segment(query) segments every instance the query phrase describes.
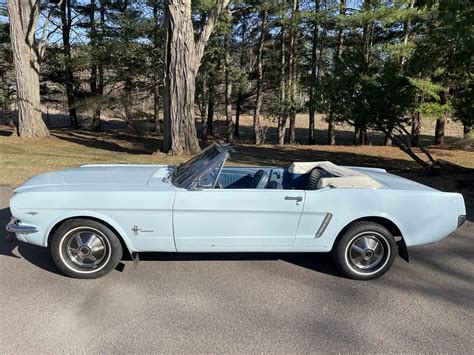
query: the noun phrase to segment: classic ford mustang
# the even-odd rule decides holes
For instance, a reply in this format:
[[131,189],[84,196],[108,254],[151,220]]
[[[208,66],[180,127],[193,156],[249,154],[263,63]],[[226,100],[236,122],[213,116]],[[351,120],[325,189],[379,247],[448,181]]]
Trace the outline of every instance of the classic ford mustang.
[[138,252],[332,252],[335,262],[343,274],[354,279],[373,279],[385,273],[392,265],[397,253],[408,261],[407,247],[436,242],[449,235],[464,222],[466,213],[462,194],[442,192],[388,173],[384,169],[343,167],[327,162],[294,163],[285,167],[224,167],[225,162],[232,150],[231,146],[212,144],[186,163],[175,166],[155,165],[89,165],[36,176],[17,188],[10,202],[13,218],[6,228],[21,241],[50,248],[54,262],[66,275],[79,278],[97,278],[113,270],[121,260],[123,251],[129,252],[136,261]]

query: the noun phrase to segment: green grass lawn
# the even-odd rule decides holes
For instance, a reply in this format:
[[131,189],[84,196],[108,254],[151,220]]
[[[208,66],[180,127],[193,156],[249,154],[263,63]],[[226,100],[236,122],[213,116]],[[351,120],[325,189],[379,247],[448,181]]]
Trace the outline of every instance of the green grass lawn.
[[[87,131],[52,130],[53,137],[49,139],[28,139],[9,136],[11,129],[0,126],[0,185],[17,186],[27,179],[40,173],[92,163],[132,163],[155,164],[173,164],[188,160],[186,156],[176,157],[158,153],[153,154],[159,145],[158,139],[151,137],[143,138],[131,136],[126,132],[105,132],[95,133]],[[230,159],[228,165],[282,165],[297,161],[330,160],[337,164],[382,167],[395,172],[419,169],[412,160],[396,147],[368,146],[329,146],[319,145],[315,146],[297,145],[286,146],[266,145],[258,147],[236,141],[235,147],[237,151]],[[441,158],[465,166],[474,168],[474,152],[448,149],[431,149],[435,158]]]

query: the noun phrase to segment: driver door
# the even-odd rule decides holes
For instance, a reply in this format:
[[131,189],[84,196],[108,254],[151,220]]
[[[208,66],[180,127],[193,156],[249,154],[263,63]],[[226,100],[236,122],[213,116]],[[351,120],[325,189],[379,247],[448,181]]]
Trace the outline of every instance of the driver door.
[[293,246],[304,203],[305,192],[301,190],[249,189],[214,189],[190,190],[180,189],[176,194],[173,210],[174,234],[177,251],[248,251],[271,250],[274,246],[277,251],[285,247]]

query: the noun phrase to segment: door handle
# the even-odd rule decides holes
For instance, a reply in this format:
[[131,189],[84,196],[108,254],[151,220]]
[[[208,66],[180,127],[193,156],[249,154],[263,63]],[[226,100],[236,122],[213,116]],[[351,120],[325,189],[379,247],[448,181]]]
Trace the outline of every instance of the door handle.
[[285,200],[294,200],[298,202],[296,203],[301,202],[303,201],[303,196],[285,196]]

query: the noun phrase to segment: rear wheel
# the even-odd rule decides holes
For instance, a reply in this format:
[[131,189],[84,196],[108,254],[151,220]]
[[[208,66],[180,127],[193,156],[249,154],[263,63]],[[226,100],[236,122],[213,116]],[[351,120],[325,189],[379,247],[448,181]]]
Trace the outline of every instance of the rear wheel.
[[82,219],[73,219],[67,221],[59,227],[53,236],[50,247],[53,260],[60,270],[70,277],[88,279],[97,278],[103,276],[108,273],[116,267],[122,258],[122,248],[121,243],[117,236],[108,227],[94,220]]
[[374,279],[382,275],[389,270],[393,263],[396,255],[396,243],[390,232],[384,227],[376,223],[365,221],[353,223],[338,242],[333,251],[333,256],[338,267],[344,275],[352,279],[365,280]]

